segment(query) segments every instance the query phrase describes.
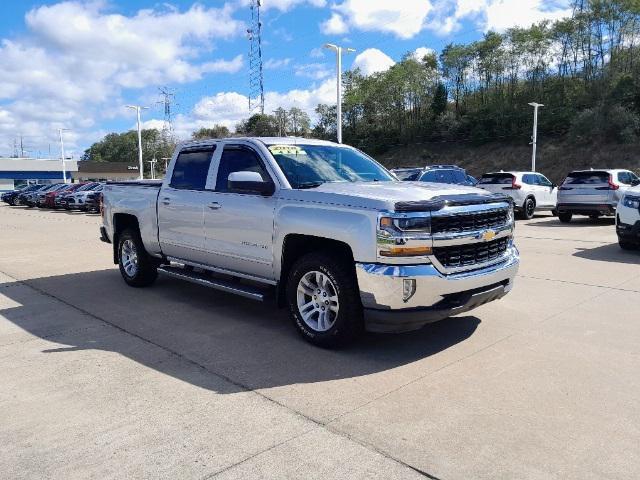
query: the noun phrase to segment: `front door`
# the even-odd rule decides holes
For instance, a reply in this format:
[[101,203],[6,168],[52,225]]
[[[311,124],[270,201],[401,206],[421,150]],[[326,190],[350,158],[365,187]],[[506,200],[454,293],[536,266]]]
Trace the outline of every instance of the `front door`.
[[215,192],[207,192],[207,200],[204,210],[205,249],[208,256],[207,264],[238,272],[268,279],[273,279],[273,245],[274,215],[276,200],[275,196],[263,196],[259,194],[234,192],[228,188],[228,177],[231,172],[246,171],[258,172],[265,181],[273,181],[258,153],[249,147],[240,145],[226,145],[220,158],[215,177]]
[[181,151],[176,159],[171,175],[170,183],[164,185],[160,192],[158,200],[158,225],[160,246],[165,255],[199,263],[204,260],[204,229],[203,212],[207,194],[205,188],[214,150],[214,146],[203,148],[192,148]]

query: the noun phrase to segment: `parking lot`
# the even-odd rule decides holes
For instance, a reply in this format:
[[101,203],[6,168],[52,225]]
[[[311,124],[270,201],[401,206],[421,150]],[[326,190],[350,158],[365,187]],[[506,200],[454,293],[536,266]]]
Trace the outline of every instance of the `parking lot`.
[[369,335],[350,349],[331,351],[315,348],[300,339],[284,313],[270,306],[163,277],[150,289],[128,288],[111,262],[111,247],[98,241],[99,215],[0,206],[0,470],[3,478],[413,478],[464,479],[493,478],[588,479],[640,477],[640,315],[640,252],[624,252],[618,248],[612,220],[577,219],[566,225],[546,213],[517,224],[516,236],[523,260],[515,288],[507,297],[461,316],[403,335]]

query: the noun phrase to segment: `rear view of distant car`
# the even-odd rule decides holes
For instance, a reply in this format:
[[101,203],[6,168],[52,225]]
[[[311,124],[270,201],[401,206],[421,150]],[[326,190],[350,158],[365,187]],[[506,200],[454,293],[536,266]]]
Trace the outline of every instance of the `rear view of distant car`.
[[536,172],[520,172],[514,171],[506,172],[502,171],[484,174],[480,179],[477,186],[490,192],[508,194],[513,200],[515,209],[523,219],[531,219],[536,211],[545,210],[555,212],[558,189],[546,176]]

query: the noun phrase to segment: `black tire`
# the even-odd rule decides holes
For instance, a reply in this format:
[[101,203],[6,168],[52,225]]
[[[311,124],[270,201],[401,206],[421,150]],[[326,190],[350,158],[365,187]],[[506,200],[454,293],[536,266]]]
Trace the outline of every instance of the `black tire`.
[[[285,292],[290,316],[299,333],[309,342],[320,347],[333,348],[344,346],[352,342],[360,336],[364,329],[363,311],[355,272],[347,260],[328,252],[319,252],[305,255],[297,260],[292,267],[289,274]],[[319,331],[309,326],[303,318],[298,307],[298,286],[303,276],[315,271],[324,274],[331,282],[338,300],[338,311],[330,328],[324,331]]]
[[571,221],[572,217],[572,213],[568,212],[558,213],[558,217],[561,223],[568,223]]
[[558,211],[556,209],[552,209],[551,212],[552,216],[557,217],[558,215]]
[[626,250],[635,250],[638,248],[636,244],[632,243],[619,239],[619,242],[618,242],[621,249]]
[[533,218],[535,211],[536,201],[532,197],[526,198],[520,213],[521,218],[527,220]]
[[[157,262],[147,253],[137,230],[127,229],[120,234],[118,238],[118,263],[121,274],[126,283],[133,287],[146,287],[152,285],[155,281],[158,275],[157,268]],[[135,253],[137,261],[136,267],[134,271],[126,267],[123,258],[127,259],[123,251],[125,245]]]

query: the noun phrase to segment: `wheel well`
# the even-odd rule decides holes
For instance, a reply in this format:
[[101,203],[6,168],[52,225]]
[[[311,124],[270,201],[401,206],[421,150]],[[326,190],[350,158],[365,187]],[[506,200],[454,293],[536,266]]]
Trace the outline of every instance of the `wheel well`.
[[297,259],[306,254],[319,251],[329,252],[353,266],[354,260],[352,249],[347,243],[329,238],[298,234],[290,234],[285,237],[283,244],[281,271],[277,297],[279,306],[283,306],[285,302],[284,294],[286,285],[286,279],[292,266]]
[[125,230],[130,228],[139,231],[139,226],[138,219],[134,215],[118,213],[114,215],[113,220],[114,229],[114,233],[112,241],[113,245],[113,258],[114,264],[118,264],[118,251],[119,235]]
[[530,194],[525,199],[523,203],[523,207],[524,209],[524,205],[528,199],[529,199],[533,200],[534,204],[534,208],[537,204],[537,202],[534,195]]

